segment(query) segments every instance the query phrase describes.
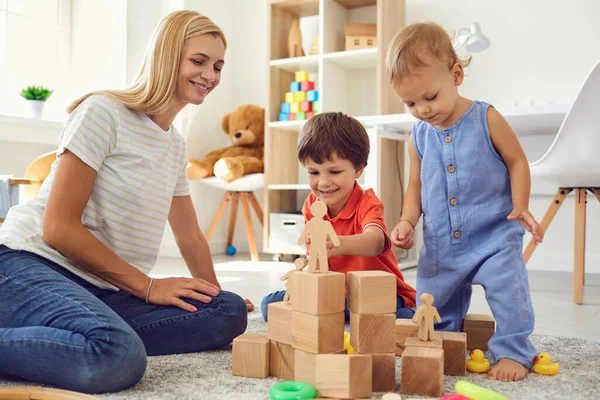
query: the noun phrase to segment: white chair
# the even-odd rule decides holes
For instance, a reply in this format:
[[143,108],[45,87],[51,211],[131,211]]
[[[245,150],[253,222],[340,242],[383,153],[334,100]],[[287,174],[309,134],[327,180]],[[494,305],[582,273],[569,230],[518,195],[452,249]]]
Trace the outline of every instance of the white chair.
[[263,211],[253,192],[264,187],[264,173],[256,173],[243,176],[232,182],[227,182],[222,179],[215,177],[204,178],[199,181],[205,184],[226,191],[225,195],[205,234],[206,239],[210,240],[229,203],[232,204],[227,237],[226,249],[232,244],[237,214],[238,205],[240,202],[243,211],[246,230],[251,258],[252,262],[259,260],[255,237],[253,229],[249,204],[251,204],[262,226],[263,224]]
[[[555,185],[558,190],[541,222],[542,227],[546,230],[566,197],[570,192],[575,191],[575,234],[574,257],[574,303],[582,304],[583,294],[585,263],[586,192],[590,192],[600,201],[600,75],[600,62],[598,62],[590,72],[565,118],[552,144],[546,153],[537,161],[530,164],[531,173],[532,177],[539,178]],[[532,240],[528,245],[524,253],[525,263],[529,260],[536,247]]]

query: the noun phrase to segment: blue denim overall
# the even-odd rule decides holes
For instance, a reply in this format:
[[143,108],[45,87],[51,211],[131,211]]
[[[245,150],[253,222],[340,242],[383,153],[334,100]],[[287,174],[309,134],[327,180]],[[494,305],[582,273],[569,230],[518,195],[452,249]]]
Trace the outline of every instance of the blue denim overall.
[[529,289],[528,278],[522,253],[524,229],[515,221],[507,221],[507,217],[513,209],[508,169],[492,144],[488,128],[486,114],[490,105],[482,102],[474,102],[457,123],[441,131],[421,120],[413,129],[413,138],[416,151],[421,160],[421,196],[424,232],[417,272],[417,301],[422,293],[431,293],[435,299],[434,303],[443,321],[436,325],[436,329],[458,331],[470,304],[473,284],[481,285],[496,322],[496,333],[489,342],[489,349],[495,359],[509,358],[530,368],[536,351],[529,339],[534,327],[534,316]]

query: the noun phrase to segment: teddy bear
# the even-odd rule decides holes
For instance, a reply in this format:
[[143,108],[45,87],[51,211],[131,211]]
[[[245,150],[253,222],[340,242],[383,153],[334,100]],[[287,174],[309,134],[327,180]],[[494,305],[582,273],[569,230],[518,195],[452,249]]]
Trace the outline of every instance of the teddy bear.
[[230,113],[224,116],[222,120],[222,128],[225,134],[229,135],[232,145],[224,148],[213,150],[201,159],[190,159],[188,165],[188,179],[202,179],[213,175],[229,182],[249,174],[263,172],[264,162],[264,136],[265,110],[259,106],[248,104],[240,106]]

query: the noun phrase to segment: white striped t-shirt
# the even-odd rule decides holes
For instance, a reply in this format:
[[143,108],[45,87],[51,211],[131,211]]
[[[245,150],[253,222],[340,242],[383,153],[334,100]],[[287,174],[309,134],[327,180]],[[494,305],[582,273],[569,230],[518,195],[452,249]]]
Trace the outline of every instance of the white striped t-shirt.
[[[133,111],[102,94],[89,97],[70,114],[59,140],[58,158],[67,148],[98,173],[91,194],[82,216],[82,223],[93,235],[123,259],[146,274],[150,272],[156,261],[173,196],[184,196],[189,194],[187,175],[187,158],[184,139],[172,126],[166,133],[144,113]],[[44,182],[37,197],[12,208],[0,228],[0,243],[17,250],[24,250],[35,253],[53,261],[98,287],[115,290],[119,289],[82,268],[78,267],[43,240],[43,215],[57,166],[56,160],[51,167],[51,172]]]

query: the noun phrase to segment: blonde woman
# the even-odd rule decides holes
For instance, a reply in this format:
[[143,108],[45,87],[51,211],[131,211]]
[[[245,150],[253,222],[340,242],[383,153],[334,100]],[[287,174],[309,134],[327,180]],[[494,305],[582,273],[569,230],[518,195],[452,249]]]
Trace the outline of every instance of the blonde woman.
[[[136,384],[146,371],[146,356],[194,352],[225,346],[246,329],[248,307],[240,296],[220,290],[207,243],[199,228],[189,192],[186,171],[187,160],[184,140],[171,124],[186,104],[201,104],[220,82],[227,42],[221,30],[208,18],[194,11],[177,11],[164,18],[152,37],[147,55],[133,85],[126,89],[93,92],[74,102],[68,109],[70,115],[60,138],[58,157],[37,198],[11,209],[0,231],[0,374],[77,391],[92,393],[119,391]],[[167,219],[193,278],[148,278],[155,261]]]

